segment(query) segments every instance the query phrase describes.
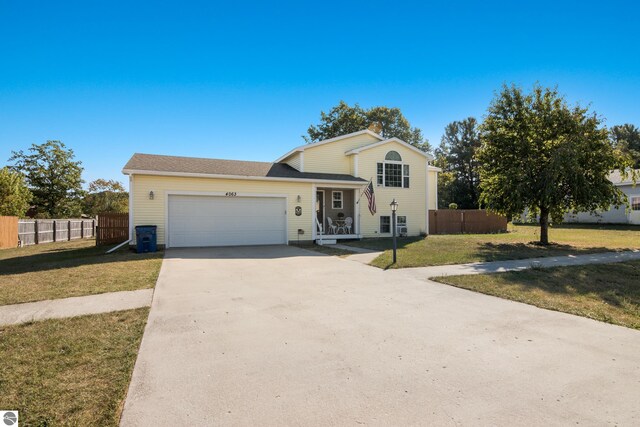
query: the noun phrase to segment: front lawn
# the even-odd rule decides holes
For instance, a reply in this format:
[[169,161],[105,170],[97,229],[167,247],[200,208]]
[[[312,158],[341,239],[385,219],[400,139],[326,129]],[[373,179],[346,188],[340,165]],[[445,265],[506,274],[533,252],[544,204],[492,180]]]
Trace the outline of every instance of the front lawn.
[[563,225],[550,228],[550,239],[554,244],[545,247],[531,243],[539,240],[539,227],[532,225],[510,225],[507,233],[487,234],[431,235],[425,238],[398,238],[397,263],[393,266],[391,250],[392,243],[390,238],[371,239],[345,243],[375,250],[386,251],[373,261],[372,265],[382,268],[398,268],[520,259],[589,253],[640,248],[640,226]]
[[56,320],[50,320],[21,325],[0,327],[0,408],[18,410],[20,425],[48,426],[63,425],[94,426],[117,426],[148,314],[148,308]]
[[162,261],[162,253],[138,254],[130,251],[126,248],[119,250],[112,254],[104,254],[108,247],[96,247],[94,239],[44,244],[12,249],[0,250],[0,305],[12,304],[43,300],[95,294],[109,292],[152,288],[155,284]]
[[632,328],[640,329],[640,260],[631,262],[550,268],[546,269],[531,269],[522,271],[493,274],[438,277],[436,281],[458,287],[529,304],[539,307],[577,315]]

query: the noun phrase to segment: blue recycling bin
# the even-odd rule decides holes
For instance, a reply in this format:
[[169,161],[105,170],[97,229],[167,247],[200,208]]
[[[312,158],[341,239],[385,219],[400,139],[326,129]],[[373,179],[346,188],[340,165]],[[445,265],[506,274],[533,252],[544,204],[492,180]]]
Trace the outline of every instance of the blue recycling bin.
[[156,234],[157,226],[153,225],[143,225],[135,227],[136,233],[137,253],[152,252],[157,252],[157,236]]

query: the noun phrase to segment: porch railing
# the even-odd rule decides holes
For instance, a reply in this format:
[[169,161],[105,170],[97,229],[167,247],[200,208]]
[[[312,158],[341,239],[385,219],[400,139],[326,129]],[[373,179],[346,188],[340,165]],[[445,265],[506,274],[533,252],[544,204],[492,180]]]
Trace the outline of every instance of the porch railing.
[[322,226],[316,216],[315,220],[318,228],[319,238],[318,236],[319,244],[322,245],[323,234],[323,230]]

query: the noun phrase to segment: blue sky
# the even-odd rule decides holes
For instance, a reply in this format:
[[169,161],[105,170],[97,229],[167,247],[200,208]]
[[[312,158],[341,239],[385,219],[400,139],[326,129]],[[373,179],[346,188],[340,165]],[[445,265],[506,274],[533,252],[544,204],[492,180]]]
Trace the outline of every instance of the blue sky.
[[414,126],[420,127],[433,145],[438,145],[445,124],[470,116],[482,117],[495,92],[504,83],[514,82],[528,88],[537,81],[546,86],[557,85],[570,102],[588,103],[612,125],[628,122],[640,125],[640,7],[630,1],[476,2],[280,2],[116,2],[59,2],[0,0],[0,165],[16,150],[56,138],[73,148],[85,167],[84,180],[103,178],[126,180],[120,171],[133,152],[270,161],[302,142],[301,135],[340,99],[366,107],[382,105],[399,107]]

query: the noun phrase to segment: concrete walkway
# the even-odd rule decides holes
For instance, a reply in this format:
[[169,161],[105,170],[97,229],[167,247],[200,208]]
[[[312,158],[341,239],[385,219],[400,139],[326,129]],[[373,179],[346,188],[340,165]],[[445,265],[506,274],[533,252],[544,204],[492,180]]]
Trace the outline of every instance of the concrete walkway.
[[141,290],[114,292],[85,296],[34,302],[28,303],[0,306],[0,325],[10,325],[55,318],[61,318],[126,310],[150,306],[154,289],[143,289]]
[[622,262],[636,260],[640,260],[640,251],[609,252],[580,255],[574,255],[551,257],[534,258],[519,260],[501,261],[482,263],[475,263],[411,268],[392,270],[395,273],[399,273],[409,275],[416,278],[423,278],[425,279],[442,276],[496,273],[511,271],[517,271],[532,268],[545,268],[565,266]]
[[179,420],[179,424],[229,426],[424,425],[639,425],[640,332],[572,315],[552,311],[374,268],[340,258],[288,246],[229,248],[171,249],[166,252],[123,412],[121,426],[156,426]]

